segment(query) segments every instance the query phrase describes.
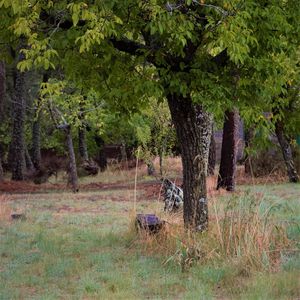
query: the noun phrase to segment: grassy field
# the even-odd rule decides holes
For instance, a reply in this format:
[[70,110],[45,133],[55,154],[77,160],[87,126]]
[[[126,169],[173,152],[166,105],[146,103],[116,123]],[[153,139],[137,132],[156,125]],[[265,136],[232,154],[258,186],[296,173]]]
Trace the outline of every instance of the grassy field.
[[[145,200],[141,196],[136,204],[136,212],[157,213],[169,222],[165,231],[155,237],[136,232],[133,225],[134,216],[133,191],[125,188],[100,191],[85,191],[75,195],[67,192],[57,193],[9,194],[0,195],[0,299],[259,299],[300,299],[300,293],[300,200],[300,185],[279,184],[271,185],[240,186],[236,195],[225,194],[212,197],[210,205],[210,233],[195,236],[180,231],[182,220],[179,215],[167,216],[162,213],[163,204],[156,198]],[[10,216],[12,212],[23,212],[26,216],[26,220],[11,220]],[[258,231],[259,225],[265,228]],[[251,227],[245,225],[252,222]]]

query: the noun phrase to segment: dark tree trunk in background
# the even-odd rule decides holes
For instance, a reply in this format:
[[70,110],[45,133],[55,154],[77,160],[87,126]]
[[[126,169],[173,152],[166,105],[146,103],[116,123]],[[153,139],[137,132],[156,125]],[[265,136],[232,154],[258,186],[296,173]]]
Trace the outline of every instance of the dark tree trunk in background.
[[181,148],[182,157],[183,173],[184,210],[184,223],[186,228],[201,231],[205,230],[208,225],[208,212],[207,197],[206,180],[207,160],[205,154],[206,143],[201,135],[201,131],[207,130],[208,124],[201,124],[207,119],[201,117],[199,114],[199,109],[196,109],[192,102],[191,98],[180,95],[168,94],[167,98],[173,122],[177,133],[177,137]]
[[[41,168],[41,137],[40,128],[41,120],[40,103],[41,99],[39,97],[38,100],[34,109],[35,113],[34,114],[34,119],[32,129],[32,160],[35,168],[38,170]],[[43,74],[42,82],[47,84],[49,77],[47,72]]]
[[127,161],[126,145],[126,143],[124,142],[122,142],[121,147],[121,159],[123,162]]
[[[12,176],[12,180],[24,180],[25,164],[25,148],[24,133],[25,111],[25,73],[20,71],[16,68],[15,75],[14,90],[13,105],[13,124],[12,139],[10,147],[10,157],[12,158],[11,165]],[[19,52],[18,62],[24,59],[24,54]],[[21,45],[23,44],[21,41]]]
[[66,143],[68,152],[69,164],[69,182],[71,185],[74,193],[79,191],[78,183],[78,179],[76,163],[76,159],[73,145],[73,141],[71,131],[71,129],[69,125],[66,125],[66,126],[64,129],[66,136]]
[[235,187],[236,159],[237,161],[237,141],[238,119],[238,114],[236,110],[231,111],[227,110],[224,117],[223,135],[222,144],[221,157],[220,168],[218,178],[217,189],[224,188],[228,191],[234,191]]
[[33,123],[32,130],[32,161],[36,169],[39,170],[41,166],[41,148],[40,129],[40,114],[36,109],[36,114],[35,119]]
[[156,172],[155,173],[155,168],[153,163],[154,162],[151,161],[147,162],[147,173],[149,176],[153,176]]
[[4,104],[5,100],[6,88],[6,73],[5,66],[4,62],[0,61],[0,120],[2,120],[3,114]]
[[31,171],[30,172],[35,170],[35,168],[31,158],[27,147],[25,143],[25,162],[27,171]]
[[285,136],[284,129],[284,124],[282,120],[278,120],[275,124],[275,130],[281,149],[286,166],[289,179],[290,182],[295,183],[299,182],[299,177],[296,170],[294,162],[292,153],[292,149],[287,137]]
[[[0,61],[0,124],[2,123],[3,117],[4,104],[5,100],[6,86],[6,77],[5,66],[4,62]],[[4,176],[3,172],[2,161],[2,157],[3,157],[2,153],[1,140],[0,143],[0,181],[3,181],[3,176]]]
[[99,165],[101,173],[102,172],[104,172],[107,168],[107,158],[104,150],[105,144],[104,140],[99,136],[97,134],[95,137],[96,146],[97,145],[99,150],[98,151],[97,159],[96,160]]
[[1,183],[4,179],[4,174],[3,170],[1,156],[0,159],[0,181]]
[[160,174],[162,177],[163,173],[163,151],[164,150],[160,149],[159,154],[159,166]]
[[210,144],[209,151],[208,168],[208,175],[214,175],[216,162],[216,144],[214,135],[214,131],[213,124],[212,125],[211,139]]
[[82,127],[78,129],[78,134],[79,152],[81,159],[85,160],[83,161],[88,161],[89,158],[88,153],[86,139],[86,126],[83,125]]
[[247,128],[245,131],[245,155],[244,162],[245,174],[253,176],[252,172],[251,155],[249,152],[251,148],[253,139],[254,137],[254,128]]

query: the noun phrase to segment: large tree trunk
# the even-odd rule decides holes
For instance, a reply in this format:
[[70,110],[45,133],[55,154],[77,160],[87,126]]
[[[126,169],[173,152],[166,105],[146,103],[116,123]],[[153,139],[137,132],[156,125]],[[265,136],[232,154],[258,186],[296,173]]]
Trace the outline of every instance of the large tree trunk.
[[82,127],[78,129],[78,134],[79,148],[79,152],[80,156],[84,161],[88,161],[89,157],[88,158],[88,153],[86,139],[86,128],[83,124]]
[[237,158],[237,141],[238,119],[238,114],[236,110],[231,111],[227,110],[225,113],[225,116],[223,130],[223,137],[222,144],[221,157],[220,168],[218,178],[217,189],[222,188],[226,188],[227,191],[234,191],[235,187],[236,160]]
[[[3,118],[3,112],[5,99],[6,87],[6,77],[5,66],[4,62],[0,61],[0,122],[2,122]],[[3,176],[4,176],[3,172],[2,161],[2,155],[1,150],[2,148],[0,144],[0,181],[3,181]]]
[[66,125],[66,127],[64,129],[66,136],[66,143],[68,152],[69,162],[69,183],[71,184],[73,192],[78,192],[79,189],[78,184],[78,177],[77,172],[76,161],[72,138],[71,129],[69,125]]
[[286,166],[289,179],[290,182],[295,183],[299,182],[299,177],[296,170],[293,158],[291,146],[284,132],[284,124],[282,120],[278,120],[275,124],[275,129],[276,135],[278,139]]
[[174,124],[181,149],[183,170],[184,211],[184,223],[186,228],[202,231],[206,229],[208,225],[208,209],[207,200],[206,177],[207,167],[206,142],[207,136],[202,136],[202,133],[207,130],[208,126],[205,122],[207,118],[201,116],[201,110],[195,108],[190,97],[178,96],[170,93],[167,98],[172,118]]
[[[25,73],[20,71],[16,68],[15,78],[15,82],[14,84],[15,88],[13,100],[14,100],[13,107],[13,126],[12,139],[10,149],[11,152],[10,155],[13,159],[12,160],[12,180],[24,180],[25,164],[25,149],[24,132],[25,110]],[[24,54],[20,52],[19,54],[18,61],[19,62],[24,59]]]
[[211,138],[209,150],[208,168],[208,175],[214,175],[216,162],[216,144],[214,134],[213,122],[212,124],[212,127]]

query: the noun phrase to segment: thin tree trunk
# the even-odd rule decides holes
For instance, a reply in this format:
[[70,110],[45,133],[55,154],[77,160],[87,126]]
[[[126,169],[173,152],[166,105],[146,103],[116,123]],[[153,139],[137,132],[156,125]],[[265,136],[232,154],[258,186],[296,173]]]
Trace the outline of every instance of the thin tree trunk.
[[6,73],[5,66],[4,62],[0,61],[0,117],[2,121],[4,105],[5,100],[6,88]]
[[284,124],[282,120],[278,120],[275,124],[275,129],[276,135],[278,139],[286,166],[289,179],[290,182],[295,183],[299,182],[299,177],[296,170],[293,158],[291,146],[284,132]]
[[202,132],[207,130],[206,118],[199,117],[199,110],[195,108],[190,97],[185,97],[180,95],[168,94],[167,98],[172,118],[174,124],[181,149],[183,170],[184,211],[184,223],[186,228],[201,231],[207,229],[208,223],[208,214],[207,195],[206,182],[207,160],[205,153],[205,148],[207,136],[202,136]]
[[163,151],[164,150],[160,149],[159,154],[159,164],[160,174],[162,177],[163,173]]
[[251,148],[252,144],[252,141],[254,137],[254,128],[247,128],[245,131],[245,149],[244,151],[245,155],[244,162],[244,166],[245,174],[253,176],[251,158],[251,156],[249,152]]
[[0,156],[0,181],[1,183],[4,179],[4,174],[2,164],[2,160]]
[[107,159],[106,154],[104,150],[105,143],[103,139],[100,136],[96,135],[95,137],[95,141],[98,147],[99,148],[97,157],[96,161],[98,162],[100,169],[101,172],[104,172],[107,168]]
[[30,156],[28,149],[28,148],[25,144],[25,159],[26,169],[29,171],[33,171],[35,170],[34,165]]
[[[13,100],[14,100],[13,107],[13,128],[11,146],[10,148],[12,160],[12,180],[17,180],[19,181],[24,180],[25,164],[25,147],[24,134],[25,112],[25,73],[20,71],[16,68],[15,79],[15,88]],[[20,52],[18,59],[18,63],[24,59],[24,54]],[[22,46],[23,42],[21,41],[20,45]]]
[[123,162],[127,161],[127,159],[126,146],[125,142],[122,142],[121,147],[121,159]]
[[71,129],[69,125],[67,125],[64,130],[66,135],[66,143],[68,152],[69,162],[69,182],[71,183],[72,187],[72,189],[74,193],[79,191],[78,182],[78,178],[77,171],[75,154],[73,144]]
[[236,171],[237,149],[237,141],[238,119],[238,114],[236,110],[231,111],[227,110],[225,113],[224,123],[223,130],[223,137],[222,144],[221,157],[220,168],[218,178],[217,189],[224,188],[228,191],[235,191],[235,175]]
[[79,152],[80,156],[84,161],[88,161],[89,158],[88,153],[86,139],[86,127],[83,125],[82,127],[78,129],[78,134],[79,148]]
[[32,159],[34,166],[37,170],[39,170],[41,166],[41,148],[40,129],[40,113],[36,110],[37,115],[36,118],[33,123],[32,130]]
[[208,175],[214,175],[216,162],[216,144],[214,135],[214,131],[213,124],[212,125],[212,129],[210,145],[209,150],[208,168]]

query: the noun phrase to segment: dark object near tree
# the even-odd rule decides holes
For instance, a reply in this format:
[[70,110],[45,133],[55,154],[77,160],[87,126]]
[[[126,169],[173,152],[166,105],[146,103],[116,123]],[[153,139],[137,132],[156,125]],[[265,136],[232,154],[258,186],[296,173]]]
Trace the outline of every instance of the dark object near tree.
[[147,174],[150,176],[156,175],[154,174],[156,173],[154,165],[152,161],[149,161],[147,164]]
[[235,187],[236,159],[237,161],[237,140],[238,118],[238,114],[236,110],[231,111],[227,110],[225,113],[225,116],[223,130],[223,138],[222,142],[221,159],[220,168],[218,178],[217,189],[224,188],[228,191],[234,191]]
[[24,214],[20,213],[13,213],[12,215],[11,213],[11,218],[14,220],[26,220],[26,216]]
[[84,169],[86,176],[93,175],[97,175],[99,171],[99,168],[97,164],[92,160],[91,159],[84,161],[81,165],[81,167]]
[[31,176],[28,177],[31,179],[33,179],[33,181],[35,184],[39,184],[46,183],[51,176],[53,175],[57,175],[55,171],[53,170],[42,167],[39,168],[41,169],[39,169],[34,172],[33,172]]
[[154,214],[137,214],[136,221],[136,226],[137,230],[141,230],[141,229],[153,234],[156,233],[157,233],[164,227],[165,223],[165,221],[161,220]]
[[101,173],[102,172],[104,172],[107,168],[107,158],[106,154],[104,150],[105,144],[104,140],[99,136],[97,135],[95,135],[95,139],[94,137],[97,146],[98,146],[99,149],[98,152],[96,159],[96,161],[99,165]]

